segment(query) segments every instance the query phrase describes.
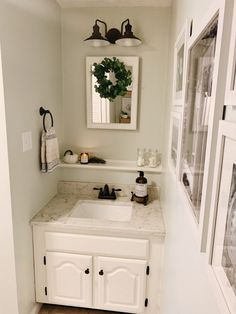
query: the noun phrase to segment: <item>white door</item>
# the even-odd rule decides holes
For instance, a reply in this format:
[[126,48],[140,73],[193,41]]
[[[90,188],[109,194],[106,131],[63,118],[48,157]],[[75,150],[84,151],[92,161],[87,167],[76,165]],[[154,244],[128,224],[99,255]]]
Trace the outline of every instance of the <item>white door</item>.
[[92,305],[92,257],[83,255],[73,254],[54,252],[47,252],[46,256],[47,258],[47,286],[48,302],[51,303],[67,305],[88,307]]
[[147,262],[142,260],[137,260],[103,257],[98,257],[96,261],[95,274],[94,273],[97,287],[95,292],[96,294],[96,307],[108,310],[136,313],[142,312],[144,307],[146,284],[146,270]]

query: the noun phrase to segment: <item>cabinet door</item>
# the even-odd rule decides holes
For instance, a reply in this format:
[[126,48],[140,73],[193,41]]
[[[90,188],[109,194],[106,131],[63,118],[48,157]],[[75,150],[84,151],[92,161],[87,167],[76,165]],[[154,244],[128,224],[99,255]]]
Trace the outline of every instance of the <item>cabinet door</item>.
[[108,310],[136,313],[143,311],[145,299],[146,281],[146,261],[103,257],[98,257],[96,263],[95,272],[95,278],[97,281],[96,307]]
[[92,257],[83,255],[73,254],[54,252],[49,252],[46,254],[47,258],[47,284],[48,302],[51,303],[67,305],[78,306],[82,306],[86,307],[91,306],[92,302]]

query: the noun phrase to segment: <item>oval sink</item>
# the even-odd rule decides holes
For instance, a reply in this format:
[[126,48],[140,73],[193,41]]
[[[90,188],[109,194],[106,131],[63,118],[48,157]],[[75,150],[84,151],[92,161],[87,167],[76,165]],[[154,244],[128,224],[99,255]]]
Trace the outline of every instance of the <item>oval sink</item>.
[[124,222],[130,220],[132,215],[132,203],[128,202],[106,201],[97,201],[84,200],[77,202],[73,209],[69,219],[90,219],[107,220]]

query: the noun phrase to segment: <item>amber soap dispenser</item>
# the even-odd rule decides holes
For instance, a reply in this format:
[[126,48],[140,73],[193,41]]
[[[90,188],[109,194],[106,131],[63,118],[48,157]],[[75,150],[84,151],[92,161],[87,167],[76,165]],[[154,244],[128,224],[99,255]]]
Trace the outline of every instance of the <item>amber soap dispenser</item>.
[[135,193],[132,192],[132,194],[131,201],[135,201],[139,203],[144,203],[142,204],[147,205],[148,198],[147,187],[147,180],[144,176],[144,172],[143,171],[139,171],[139,176],[136,180]]

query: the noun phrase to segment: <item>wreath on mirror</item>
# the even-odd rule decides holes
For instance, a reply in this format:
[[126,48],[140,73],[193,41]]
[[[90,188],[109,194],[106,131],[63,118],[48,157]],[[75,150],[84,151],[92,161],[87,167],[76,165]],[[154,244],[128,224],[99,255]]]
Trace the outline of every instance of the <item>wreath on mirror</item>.
[[[127,88],[132,82],[132,75],[131,71],[126,69],[124,62],[120,61],[117,57],[110,58],[106,57],[99,63],[93,63],[94,68],[92,74],[97,78],[96,85],[94,85],[95,91],[98,92],[101,98],[106,98],[112,101],[118,96],[123,96],[127,93]],[[116,82],[112,82],[107,74],[113,72],[116,80]]]

